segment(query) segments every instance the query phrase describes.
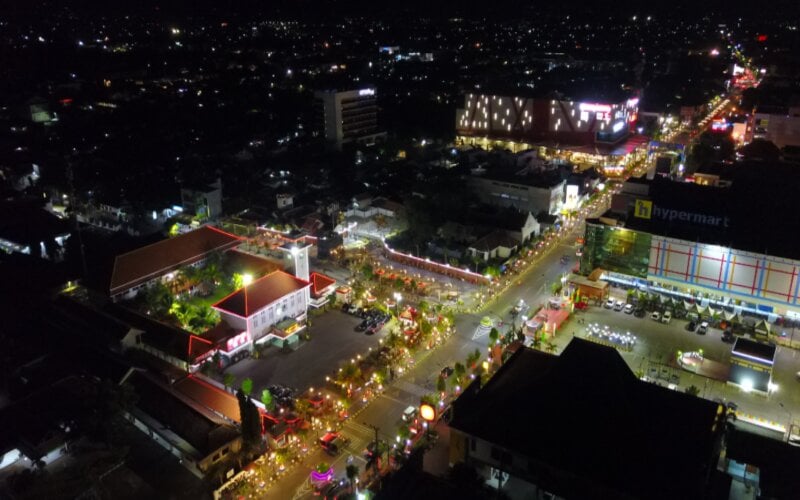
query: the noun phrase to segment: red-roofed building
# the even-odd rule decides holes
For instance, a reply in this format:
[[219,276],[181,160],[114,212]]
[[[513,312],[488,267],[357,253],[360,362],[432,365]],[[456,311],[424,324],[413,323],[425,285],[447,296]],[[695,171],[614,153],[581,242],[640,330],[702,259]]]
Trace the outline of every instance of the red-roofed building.
[[116,257],[109,288],[109,294],[113,300],[132,298],[142,289],[187,265],[200,265],[212,252],[228,250],[239,245],[241,238],[208,225],[185,234],[163,240]]
[[329,296],[335,291],[336,280],[321,273],[313,272],[309,278],[311,284],[310,297],[311,297],[310,304],[311,306],[316,308],[321,307],[327,303],[329,299]]
[[222,320],[233,330],[247,333],[249,338],[254,344],[276,339],[282,343],[302,330],[310,300],[311,283],[283,271],[274,271],[231,294],[212,306],[216,310],[220,313]]

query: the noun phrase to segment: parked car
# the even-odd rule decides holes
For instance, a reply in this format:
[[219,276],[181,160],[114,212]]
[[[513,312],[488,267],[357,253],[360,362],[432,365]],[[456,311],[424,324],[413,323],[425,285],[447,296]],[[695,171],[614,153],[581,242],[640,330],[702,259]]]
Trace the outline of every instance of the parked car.
[[347,439],[343,437],[338,433],[334,432],[329,432],[319,439],[320,446],[330,455],[335,456],[347,445]]
[[688,322],[685,328],[686,328],[686,330],[690,332],[694,332],[695,331],[697,327],[697,322],[694,320],[692,320]]
[[634,316],[638,318],[643,318],[646,316],[646,312],[644,308],[637,308],[634,312]]
[[723,342],[730,343],[734,343],[735,341],[735,337],[733,333],[729,330],[727,330],[723,332],[721,339]]
[[703,335],[707,333],[709,325],[707,321],[704,321],[700,323],[699,327],[695,333],[699,334]]
[[449,366],[445,366],[440,372],[440,376],[444,378],[449,378],[455,370],[453,368]]
[[661,318],[661,314],[659,312],[655,311],[651,313],[650,318],[655,321],[659,322]]
[[363,319],[355,328],[356,331],[363,331],[367,329],[370,325],[369,326],[369,322],[367,319]]
[[403,411],[402,418],[405,422],[409,422],[413,421],[417,414],[418,410],[416,406],[409,406]]
[[634,312],[634,308],[633,304],[626,304],[623,309],[623,311],[624,313],[629,315],[633,313]]
[[661,322],[665,324],[669,324],[671,321],[672,317],[672,313],[669,311],[665,311],[661,318]]
[[614,306],[616,302],[613,298],[609,298],[606,302],[604,306],[607,309],[612,309]]
[[617,300],[613,307],[613,310],[618,312],[623,310],[623,309],[625,305],[621,300]]

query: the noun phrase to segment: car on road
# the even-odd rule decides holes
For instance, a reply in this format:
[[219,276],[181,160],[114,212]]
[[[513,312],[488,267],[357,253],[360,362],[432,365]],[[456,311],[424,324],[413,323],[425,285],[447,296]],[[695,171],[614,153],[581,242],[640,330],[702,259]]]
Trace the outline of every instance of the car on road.
[[725,330],[722,335],[721,339],[723,342],[730,343],[734,343],[735,341],[735,335],[729,330]]
[[332,456],[338,455],[338,454],[347,444],[348,440],[336,432],[327,432],[324,436],[319,439],[319,443],[325,452]]
[[662,316],[661,318],[661,322],[665,324],[669,324],[671,321],[672,317],[672,313],[669,311],[665,311]]
[[633,304],[626,304],[623,309],[623,311],[624,313],[629,315],[633,313],[634,312],[634,308]]
[[708,330],[709,324],[707,321],[702,321],[704,322],[701,322],[696,332],[698,334],[702,335],[706,334]]
[[370,325],[369,326],[369,322],[367,319],[363,319],[355,328],[356,331],[363,331],[367,329]]
[[451,366],[446,366],[441,370],[440,375],[443,378],[448,378],[453,374],[454,370]]
[[690,332],[694,332],[696,330],[698,323],[694,320],[690,320],[687,324],[685,328],[686,330]]
[[616,303],[616,302],[613,298],[609,298],[605,303],[604,307],[607,309],[612,309]]
[[412,421],[416,418],[418,410],[416,406],[408,406],[403,412],[402,417],[403,421],[407,422],[411,422]]
[[650,318],[655,321],[659,322],[661,318],[661,314],[659,312],[655,311],[651,313]]
[[613,307],[613,310],[618,312],[623,310],[623,309],[625,305],[621,300],[617,300]]

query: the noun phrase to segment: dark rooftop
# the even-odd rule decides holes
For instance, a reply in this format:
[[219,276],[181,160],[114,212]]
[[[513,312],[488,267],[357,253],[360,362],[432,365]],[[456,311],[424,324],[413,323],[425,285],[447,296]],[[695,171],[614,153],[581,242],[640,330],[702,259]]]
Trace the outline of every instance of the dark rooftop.
[[715,428],[719,404],[637,380],[615,349],[574,338],[560,357],[525,348],[514,354],[491,380],[471,398],[470,389],[455,402],[453,427],[583,480],[543,486],[562,496],[579,498],[593,495],[592,488],[599,487],[605,490],[641,498],[702,498],[707,476],[716,464],[713,458],[716,442]]

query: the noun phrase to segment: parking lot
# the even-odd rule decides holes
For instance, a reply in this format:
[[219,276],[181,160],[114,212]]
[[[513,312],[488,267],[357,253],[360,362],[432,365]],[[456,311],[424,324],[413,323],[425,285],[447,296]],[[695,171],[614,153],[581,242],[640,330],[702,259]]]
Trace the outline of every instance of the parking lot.
[[331,310],[311,318],[312,324],[310,328],[311,340],[301,342],[296,350],[285,351],[275,347],[269,347],[259,359],[248,358],[230,367],[225,371],[234,374],[239,382],[248,376],[252,379],[256,390],[275,384],[289,387],[301,391],[310,387],[322,387],[326,375],[332,375],[342,362],[367,352],[369,347],[376,348],[380,338],[386,334],[386,327],[372,336],[354,329],[363,320],[356,316],[344,313],[338,310]]

